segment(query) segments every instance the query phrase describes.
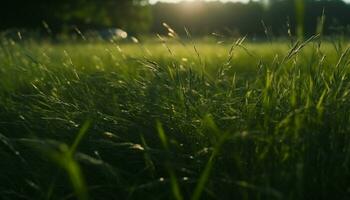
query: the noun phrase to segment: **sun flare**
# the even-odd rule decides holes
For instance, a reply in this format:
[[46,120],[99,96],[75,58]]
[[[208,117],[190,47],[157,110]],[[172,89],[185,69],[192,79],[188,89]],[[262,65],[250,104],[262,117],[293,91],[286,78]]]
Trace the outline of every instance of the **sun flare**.
[[159,2],[172,3],[187,2],[203,1],[214,1],[229,2],[247,2],[250,0],[150,0],[150,3],[153,4]]

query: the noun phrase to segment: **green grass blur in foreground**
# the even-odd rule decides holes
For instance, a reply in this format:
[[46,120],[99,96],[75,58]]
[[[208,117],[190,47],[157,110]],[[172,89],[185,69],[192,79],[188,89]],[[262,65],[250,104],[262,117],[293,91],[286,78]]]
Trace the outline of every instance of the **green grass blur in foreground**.
[[19,43],[5,38],[1,38],[0,61],[0,195],[2,199],[190,199],[343,199],[350,197],[350,84],[349,73],[350,53],[345,42],[323,42],[317,36],[303,42],[248,43],[242,38],[235,41],[222,43],[194,41],[177,41],[121,43],[97,43],[59,44],[24,42]]

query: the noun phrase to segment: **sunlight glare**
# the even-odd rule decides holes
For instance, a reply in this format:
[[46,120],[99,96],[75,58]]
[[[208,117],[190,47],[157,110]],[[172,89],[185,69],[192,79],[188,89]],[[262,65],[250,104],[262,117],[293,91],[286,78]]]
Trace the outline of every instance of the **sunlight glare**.
[[249,0],[150,0],[150,3],[153,4],[157,3],[158,2],[173,3],[186,2],[184,1],[188,2],[201,1],[214,1],[229,2],[249,2]]

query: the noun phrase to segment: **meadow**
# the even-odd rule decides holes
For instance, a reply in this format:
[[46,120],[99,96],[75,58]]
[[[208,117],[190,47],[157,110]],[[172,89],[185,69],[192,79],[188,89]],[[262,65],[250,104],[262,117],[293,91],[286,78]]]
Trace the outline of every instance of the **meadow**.
[[301,42],[284,40],[278,41],[254,42],[244,38],[222,41],[215,39],[208,40],[180,39],[143,40],[105,42],[69,41],[57,43],[48,41],[24,41],[0,38],[0,199],[156,199],[194,200],[205,199],[348,199],[350,195],[350,53],[347,41],[339,39],[328,40],[318,36],[313,36]]

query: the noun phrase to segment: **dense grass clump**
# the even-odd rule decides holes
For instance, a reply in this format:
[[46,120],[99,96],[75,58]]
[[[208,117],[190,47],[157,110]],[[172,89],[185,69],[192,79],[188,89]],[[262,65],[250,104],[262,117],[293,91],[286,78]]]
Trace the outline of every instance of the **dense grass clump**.
[[319,37],[313,37],[305,42],[244,43],[242,38],[232,44],[207,42],[175,42],[162,40],[163,43],[96,43],[58,44],[30,42],[16,42],[2,37],[0,55],[0,175],[0,195],[2,199],[190,199],[346,199],[350,197],[350,83],[349,74],[350,52],[345,43],[322,42]]

